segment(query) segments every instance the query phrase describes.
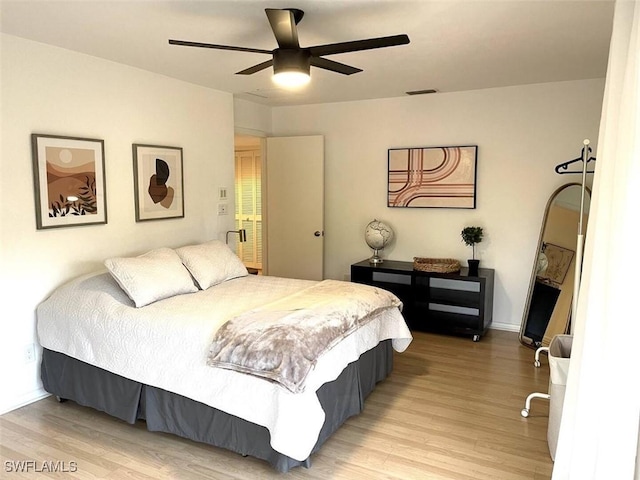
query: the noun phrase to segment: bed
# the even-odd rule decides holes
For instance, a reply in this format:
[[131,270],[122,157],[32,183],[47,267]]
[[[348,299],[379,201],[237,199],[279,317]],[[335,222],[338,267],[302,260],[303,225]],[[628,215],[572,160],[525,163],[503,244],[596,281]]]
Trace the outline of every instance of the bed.
[[402,306],[396,296],[374,287],[331,280],[319,282],[247,274],[246,269],[224,243],[215,241],[175,249],[157,249],[138,257],[109,259],[105,263],[107,270],[82,276],[60,287],[37,308],[37,330],[43,350],[41,377],[46,392],[105,412],[130,423],[144,419],[149,430],[167,432],[265,460],[282,473],[301,465],[310,467],[310,457],[347,418],[362,411],[365,397],[392,371],[394,350],[402,353],[413,339],[400,312]]

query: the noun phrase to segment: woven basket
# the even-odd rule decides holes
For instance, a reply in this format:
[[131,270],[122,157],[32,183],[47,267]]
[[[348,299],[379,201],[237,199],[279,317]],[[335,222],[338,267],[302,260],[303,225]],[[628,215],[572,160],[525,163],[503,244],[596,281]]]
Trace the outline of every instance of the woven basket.
[[413,268],[418,271],[442,273],[451,273],[460,271],[461,266],[458,260],[447,258],[430,258],[414,257]]

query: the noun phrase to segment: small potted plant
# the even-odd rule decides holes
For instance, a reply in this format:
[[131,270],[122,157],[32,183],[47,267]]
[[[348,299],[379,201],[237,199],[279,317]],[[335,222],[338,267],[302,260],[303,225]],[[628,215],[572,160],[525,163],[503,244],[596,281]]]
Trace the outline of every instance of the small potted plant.
[[462,241],[468,246],[472,246],[472,259],[468,259],[468,264],[469,268],[468,273],[469,276],[478,276],[479,260],[475,259],[475,245],[481,242],[483,237],[483,231],[482,227],[469,226],[464,228],[461,233]]

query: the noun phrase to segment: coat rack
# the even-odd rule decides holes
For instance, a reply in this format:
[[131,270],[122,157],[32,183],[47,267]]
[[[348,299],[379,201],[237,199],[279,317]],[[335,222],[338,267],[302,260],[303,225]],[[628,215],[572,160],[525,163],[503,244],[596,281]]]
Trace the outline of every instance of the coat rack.
[[[596,162],[596,157],[589,157],[592,150],[589,146],[590,142],[589,138],[583,141],[582,156],[558,165],[554,168],[557,174],[575,174],[582,173],[581,191],[580,210],[577,240],[574,285],[574,291],[572,299],[572,321],[575,321],[577,311],[578,297],[581,279],[582,259],[584,242],[583,223],[584,206],[586,186],[586,177],[587,173],[594,173],[594,170],[589,171],[587,167],[588,163],[592,161]],[[582,162],[582,171],[572,170],[568,170],[569,165],[573,164],[578,162]]]

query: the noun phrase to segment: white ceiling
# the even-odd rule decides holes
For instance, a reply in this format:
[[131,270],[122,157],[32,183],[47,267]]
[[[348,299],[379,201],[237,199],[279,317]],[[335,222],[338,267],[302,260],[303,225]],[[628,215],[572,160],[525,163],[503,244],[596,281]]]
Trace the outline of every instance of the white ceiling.
[[[237,97],[269,105],[292,105],[403,96],[408,91],[430,89],[447,92],[536,83],[605,77],[613,14],[613,1],[517,0],[439,0],[370,0],[204,1],[107,1],[1,0],[1,32],[92,55],[230,93]],[[312,68],[312,83],[299,92],[279,90],[271,82],[271,68],[247,77],[233,74],[270,58],[262,54],[172,46],[167,43],[168,38],[273,50],[277,46],[264,11],[268,8],[300,8],[306,12],[298,27],[300,45],[308,46],[406,33],[412,42],[408,45],[336,55],[327,58],[361,68],[365,72],[347,76]]]

